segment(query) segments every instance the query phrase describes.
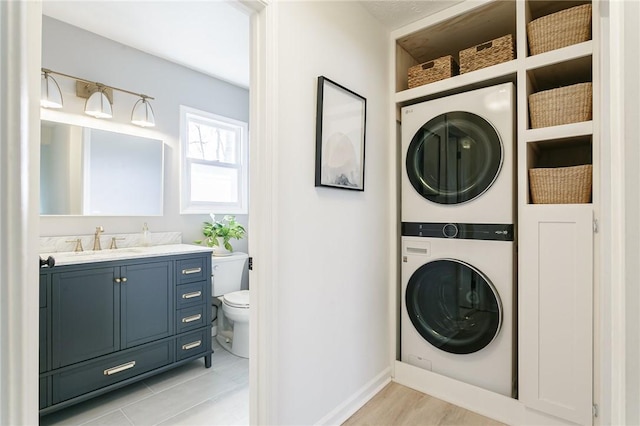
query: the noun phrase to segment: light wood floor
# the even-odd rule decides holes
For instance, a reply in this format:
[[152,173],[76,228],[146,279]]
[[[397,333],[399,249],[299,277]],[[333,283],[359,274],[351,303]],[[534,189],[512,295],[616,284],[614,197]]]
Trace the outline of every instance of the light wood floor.
[[482,426],[498,426],[503,424],[488,418],[403,386],[393,382],[388,385],[343,424],[343,426],[365,426],[369,425],[408,426],[454,425],[459,426],[465,425]]

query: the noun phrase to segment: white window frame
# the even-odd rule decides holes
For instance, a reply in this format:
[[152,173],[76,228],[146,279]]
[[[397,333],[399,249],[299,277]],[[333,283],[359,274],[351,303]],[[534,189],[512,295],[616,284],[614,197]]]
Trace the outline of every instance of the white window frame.
[[[180,105],[180,156],[181,168],[180,177],[181,181],[180,188],[180,214],[207,214],[211,213],[222,214],[248,214],[248,123],[189,107]],[[240,130],[239,146],[237,150],[237,165],[213,161],[194,159],[188,157],[188,123],[194,119],[201,122],[205,122],[214,127],[218,125],[222,127],[233,127]],[[191,200],[191,173],[190,164],[204,164],[219,167],[228,167],[238,170],[238,201],[234,203],[208,202],[197,202]]]

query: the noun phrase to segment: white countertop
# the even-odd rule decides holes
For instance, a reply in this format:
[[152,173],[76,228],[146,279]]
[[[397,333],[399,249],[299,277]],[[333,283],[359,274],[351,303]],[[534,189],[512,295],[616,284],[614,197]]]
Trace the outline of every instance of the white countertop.
[[142,258],[183,254],[194,253],[212,252],[212,248],[205,246],[185,244],[168,244],[166,245],[160,245],[144,247],[132,247],[117,249],[106,249],[98,251],[87,250],[80,252],[64,252],[42,253],[39,255],[46,260],[51,255],[55,260],[55,265],[58,266],[89,263]]

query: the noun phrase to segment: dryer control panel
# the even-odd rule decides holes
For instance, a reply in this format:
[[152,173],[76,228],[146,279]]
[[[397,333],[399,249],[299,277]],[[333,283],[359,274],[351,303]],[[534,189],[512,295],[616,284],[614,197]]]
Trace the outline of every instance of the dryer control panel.
[[430,223],[402,222],[402,236],[463,239],[506,241],[514,241],[514,228],[513,224],[480,224],[458,223]]

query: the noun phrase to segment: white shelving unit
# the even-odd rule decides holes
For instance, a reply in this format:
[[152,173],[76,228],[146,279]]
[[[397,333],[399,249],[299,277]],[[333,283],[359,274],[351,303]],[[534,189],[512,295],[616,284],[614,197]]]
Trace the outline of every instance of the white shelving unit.
[[[391,46],[395,59],[393,93],[396,109],[429,100],[510,81],[517,86],[516,119],[518,241],[518,334],[519,396],[517,400],[497,395],[417,368],[399,361],[399,315],[394,316],[392,339],[395,356],[394,380],[472,410],[511,424],[592,424],[594,340],[593,318],[594,270],[594,219],[598,218],[600,193],[595,185],[591,204],[539,205],[530,203],[528,169],[535,167],[557,167],[593,163],[593,183],[598,181],[599,84],[598,79],[598,1],[592,3],[592,40],[529,57],[526,25],[536,18],[591,1],[513,0],[474,0],[461,3],[393,32]],[[446,55],[457,57],[459,50],[500,37],[512,33],[516,44],[514,60],[411,89],[407,86],[407,70],[411,66]],[[528,97],[535,92],[583,82],[593,82],[593,119],[589,121],[536,129],[530,127]],[[397,310],[402,302],[398,287],[393,285],[391,306]],[[399,158],[395,165],[402,172],[403,160]]]

